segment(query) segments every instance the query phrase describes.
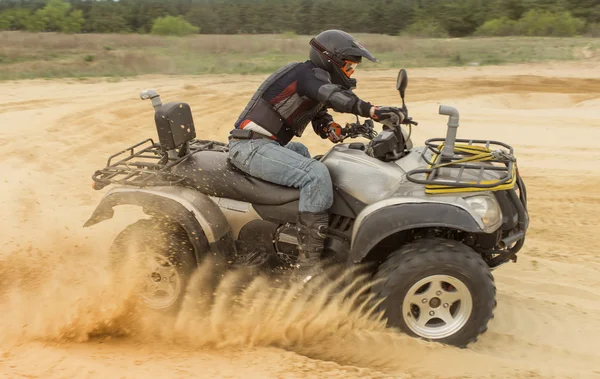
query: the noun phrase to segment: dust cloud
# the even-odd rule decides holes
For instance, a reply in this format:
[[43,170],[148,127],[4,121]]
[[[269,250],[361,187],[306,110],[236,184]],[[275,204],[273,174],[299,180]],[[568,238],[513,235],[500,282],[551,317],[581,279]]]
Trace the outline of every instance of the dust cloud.
[[351,271],[346,272],[332,280],[317,277],[305,284],[277,280],[263,276],[255,276],[241,269],[221,273],[210,260],[205,260],[191,278],[180,312],[176,316],[146,310],[136,295],[142,266],[124,258],[118,277],[112,270],[107,252],[85,239],[53,233],[47,242],[43,238],[0,256],[0,343],[17,344],[30,341],[55,342],[81,342],[108,337],[147,342],[165,342],[196,349],[221,349],[259,346],[280,348],[318,359],[363,367],[394,368],[399,357],[408,355],[409,346],[426,345],[386,327],[382,314],[375,309],[377,302],[369,294],[370,283],[362,276],[350,283],[345,282]]

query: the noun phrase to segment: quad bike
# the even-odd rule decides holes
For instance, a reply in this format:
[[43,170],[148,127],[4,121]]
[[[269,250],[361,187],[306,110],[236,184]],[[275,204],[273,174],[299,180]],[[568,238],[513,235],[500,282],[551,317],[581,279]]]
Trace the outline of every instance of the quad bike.
[[[315,156],[329,169],[334,186],[334,202],[329,211],[330,219],[323,259],[332,259],[348,267],[365,263],[376,283],[371,290],[382,301],[380,305],[389,325],[417,338],[463,347],[474,341],[484,332],[496,306],[496,290],[491,270],[511,260],[516,262],[516,255],[523,245],[529,222],[526,190],[510,146],[497,141],[455,139],[460,115],[454,107],[441,105],[438,113],[449,116],[446,137],[426,140],[424,146],[414,147],[410,138],[412,127],[418,124],[408,116],[403,125],[386,123],[378,134],[371,119],[345,125],[344,138],[364,137],[369,142],[337,143],[325,155]],[[141,249],[155,257],[155,264],[148,267],[146,286],[138,294],[149,309],[176,312],[181,303],[189,277],[206,257],[219,258],[224,266],[259,266],[267,269],[293,267],[298,254],[298,244],[295,225],[299,201],[299,189],[275,185],[247,175],[229,163],[227,143],[197,139],[189,104],[179,102],[163,103],[155,90],[141,92],[141,98],[152,100],[159,141],[147,139],[110,157],[105,167],[93,173],[94,189],[99,190],[110,184],[119,185],[106,193],[85,226],[90,226],[113,217],[113,207],[124,204],[141,206],[148,219],[138,220],[120,233],[113,243],[112,251],[117,260],[134,236],[141,235]],[[403,68],[399,73],[396,85],[402,99],[402,108],[407,111],[404,98],[408,77]]]

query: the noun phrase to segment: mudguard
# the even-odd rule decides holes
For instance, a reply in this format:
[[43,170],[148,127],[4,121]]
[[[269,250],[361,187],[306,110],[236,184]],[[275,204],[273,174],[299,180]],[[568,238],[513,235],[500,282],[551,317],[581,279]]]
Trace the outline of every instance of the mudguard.
[[407,230],[426,227],[445,227],[475,233],[483,232],[483,227],[466,209],[454,204],[414,200],[410,202],[404,202],[381,206],[373,210],[366,208],[358,218],[354,228],[351,249],[348,262],[349,265],[361,262],[380,241],[396,233]]
[[197,252],[202,248],[201,241],[197,236],[199,231],[203,232],[207,239],[212,253],[230,259],[235,255],[235,247],[230,226],[221,210],[208,196],[188,188],[163,186],[157,187],[134,188],[128,187],[117,187],[107,192],[84,226],[89,227],[113,217],[114,213],[113,207],[120,205],[137,205],[142,207],[144,213],[149,215],[168,216],[180,224],[186,231]]

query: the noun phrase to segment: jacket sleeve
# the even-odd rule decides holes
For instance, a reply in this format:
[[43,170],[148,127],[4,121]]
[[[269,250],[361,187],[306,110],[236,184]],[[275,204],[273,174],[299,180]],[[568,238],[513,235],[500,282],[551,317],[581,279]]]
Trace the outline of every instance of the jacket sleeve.
[[369,102],[363,101],[350,90],[344,90],[341,86],[330,83],[329,74],[323,70],[317,69],[311,70],[307,68],[299,71],[298,76],[297,91],[299,95],[307,97],[320,102],[327,108],[330,108],[339,113],[349,113],[365,117],[370,117],[370,110],[372,106]]

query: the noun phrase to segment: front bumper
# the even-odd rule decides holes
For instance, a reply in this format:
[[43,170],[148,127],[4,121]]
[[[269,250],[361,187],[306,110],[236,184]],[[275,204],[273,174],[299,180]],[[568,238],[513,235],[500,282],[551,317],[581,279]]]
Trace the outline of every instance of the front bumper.
[[500,205],[503,215],[503,222],[498,232],[499,238],[494,248],[490,250],[485,250],[479,251],[488,257],[487,262],[490,268],[495,268],[511,260],[515,263],[517,259],[516,255],[524,245],[525,239],[529,224],[529,216],[527,208],[527,192],[525,184],[517,171],[517,179],[514,187],[508,190],[495,192],[495,195]]

